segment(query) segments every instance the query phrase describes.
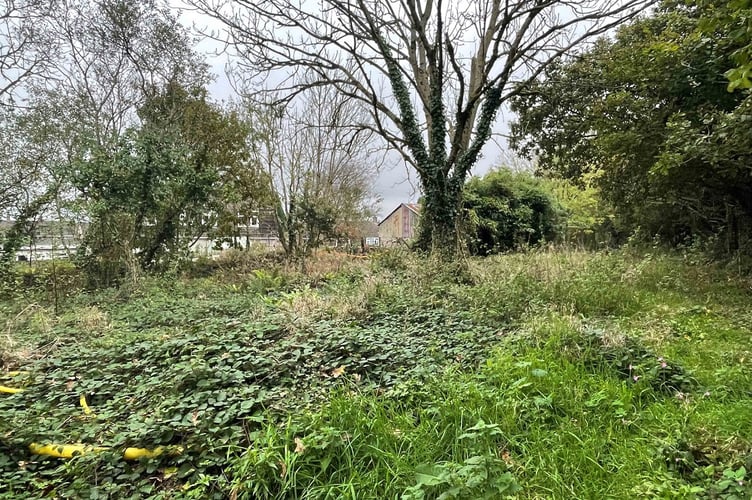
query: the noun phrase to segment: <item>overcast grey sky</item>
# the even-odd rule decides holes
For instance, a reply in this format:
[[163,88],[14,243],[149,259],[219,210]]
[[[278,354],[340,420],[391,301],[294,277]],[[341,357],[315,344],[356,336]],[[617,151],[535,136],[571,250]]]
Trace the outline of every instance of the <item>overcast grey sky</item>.
[[[417,174],[406,166],[396,153],[390,156],[379,176],[374,180],[373,189],[376,196],[382,200],[376,210],[379,218],[386,216],[401,202],[417,202],[420,195]],[[224,71],[229,57],[225,54],[215,55],[222,45],[212,39],[204,39],[196,49],[205,54],[207,62],[216,78],[208,89],[213,99],[220,101],[234,98],[235,94]],[[481,158],[473,170],[473,175],[483,175],[491,169],[503,163],[502,157],[506,156],[504,149],[500,146],[501,138],[490,142],[484,147]],[[195,26],[202,29],[221,31],[222,27],[210,18],[189,10],[182,10],[181,21],[187,26]],[[504,134],[508,129],[509,111],[500,110],[495,129],[496,134]],[[180,0],[172,0],[171,3],[176,7],[182,5]]]

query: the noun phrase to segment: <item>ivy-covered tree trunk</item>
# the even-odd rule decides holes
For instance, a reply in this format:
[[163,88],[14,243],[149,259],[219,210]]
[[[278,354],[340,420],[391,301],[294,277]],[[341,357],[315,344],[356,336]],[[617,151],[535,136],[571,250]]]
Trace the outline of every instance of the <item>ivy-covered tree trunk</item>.
[[[490,139],[492,122],[502,102],[502,86],[493,87],[482,100],[478,94],[474,103],[463,112],[458,114],[450,135],[447,124],[447,112],[444,102],[444,75],[442,46],[438,44],[426,56],[430,62],[429,83],[425,89],[429,96],[429,104],[424,110],[428,128],[427,145],[418,122],[412,98],[398,64],[384,40],[379,39],[381,49],[385,56],[389,73],[389,79],[396,99],[399,105],[401,130],[420,178],[424,201],[417,247],[442,257],[451,259],[461,252],[463,241],[461,224],[462,195],[466,178],[478,158],[482,147]],[[476,124],[474,117],[479,111],[479,117]],[[451,152],[446,151],[451,144]]]
[[461,222],[462,184],[445,179],[437,177],[423,181],[424,199],[418,237],[415,243],[417,247],[443,257],[452,258],[460,252],[463,241],[461,229]]
[[430,96],[430,105],[424,110],[428,126],[427,145],[421,130],[411,96],[397,61],[392,55],[391,50],[383,39],[379,39],[380,47],[385,56],[389,73],[389,79],[400,109],[402,132],[420,178],[424,201],[418,238],[416,242],[417,247],[443,257],[451,258],[456,255],[460,247],[459,219],[462,189],[467,171],[458,172],[456,158],[447,158],[447,132],[446,111],[443,99],[444,78],[441,45],[437,44],[431,52],[426,55],[432,63],[428,78],[429,82],[426,89]]

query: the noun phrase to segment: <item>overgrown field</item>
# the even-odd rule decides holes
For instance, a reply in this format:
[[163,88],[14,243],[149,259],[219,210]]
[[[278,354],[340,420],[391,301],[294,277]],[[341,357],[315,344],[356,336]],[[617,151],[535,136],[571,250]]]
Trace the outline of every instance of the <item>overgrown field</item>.
[[[37,284],[0,303],[0,385],[25,389],[17,394],[0,394],[0,498],[407,498],[752,498],[752,458],[752,279],[677,255],[624,253],[544,252],[471,260],[468,271],[393,252],[356,260],[323,256],[305,274],[287,272],[272,262],[215,268],[210,277],[145,279],[111,290],[83,293]],[[101,448],[67,460],[30,454],[29,443],[81,444]],[[129,462],[122,458],[125,447],[165,448],[161,455]]]

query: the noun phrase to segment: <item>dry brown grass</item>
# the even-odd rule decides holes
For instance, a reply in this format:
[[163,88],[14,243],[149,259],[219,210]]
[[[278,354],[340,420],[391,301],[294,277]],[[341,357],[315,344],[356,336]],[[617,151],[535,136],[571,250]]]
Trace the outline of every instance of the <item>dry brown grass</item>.
[[0,367],[7,369],[17,369],[32,359],[40,357],[41,353],[33,349],[21,340],[17,332],[21,331],[32,332],[36,334],[48,334],[54,325],[54,319],[48,310],[37,304],[31,303],[6,322],[3,334],[0,338]]
[[97,306],[88,306],[77,311],[75,321],[76,323],[82,330],[93,333],[101,333],[109,331],[113,328],[112,327],[108,313],[99,309]]
[[326,320],[349,320],[364,317],[368,312],[369,299],[375,292],[381,278],[369,274],[365,276],[359,284],[343,294],[335,294],[323,292],[317,289],[306,288],[288,295],[279,303],[278,310],[285,318],[288,330],[294,333],[305,329],[317,321]]
[[329,249],[315,251],[305,262],[302,270],[309,278],[318,279],[331,275],[355,269],[364,269],[368,267],[368,256],[358,255],[353,255]]

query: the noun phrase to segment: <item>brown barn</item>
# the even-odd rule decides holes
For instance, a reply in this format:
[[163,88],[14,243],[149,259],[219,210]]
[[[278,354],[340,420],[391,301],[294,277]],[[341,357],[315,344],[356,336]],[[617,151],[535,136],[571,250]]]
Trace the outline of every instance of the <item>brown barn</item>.
[[382,245],[389,245],[401,241],[413,240],[417,233],[417,229],[420,217],[420,208],[418,204],[414,204],[402,203],[381,221],[378,225],[378,231],[380,240]]

